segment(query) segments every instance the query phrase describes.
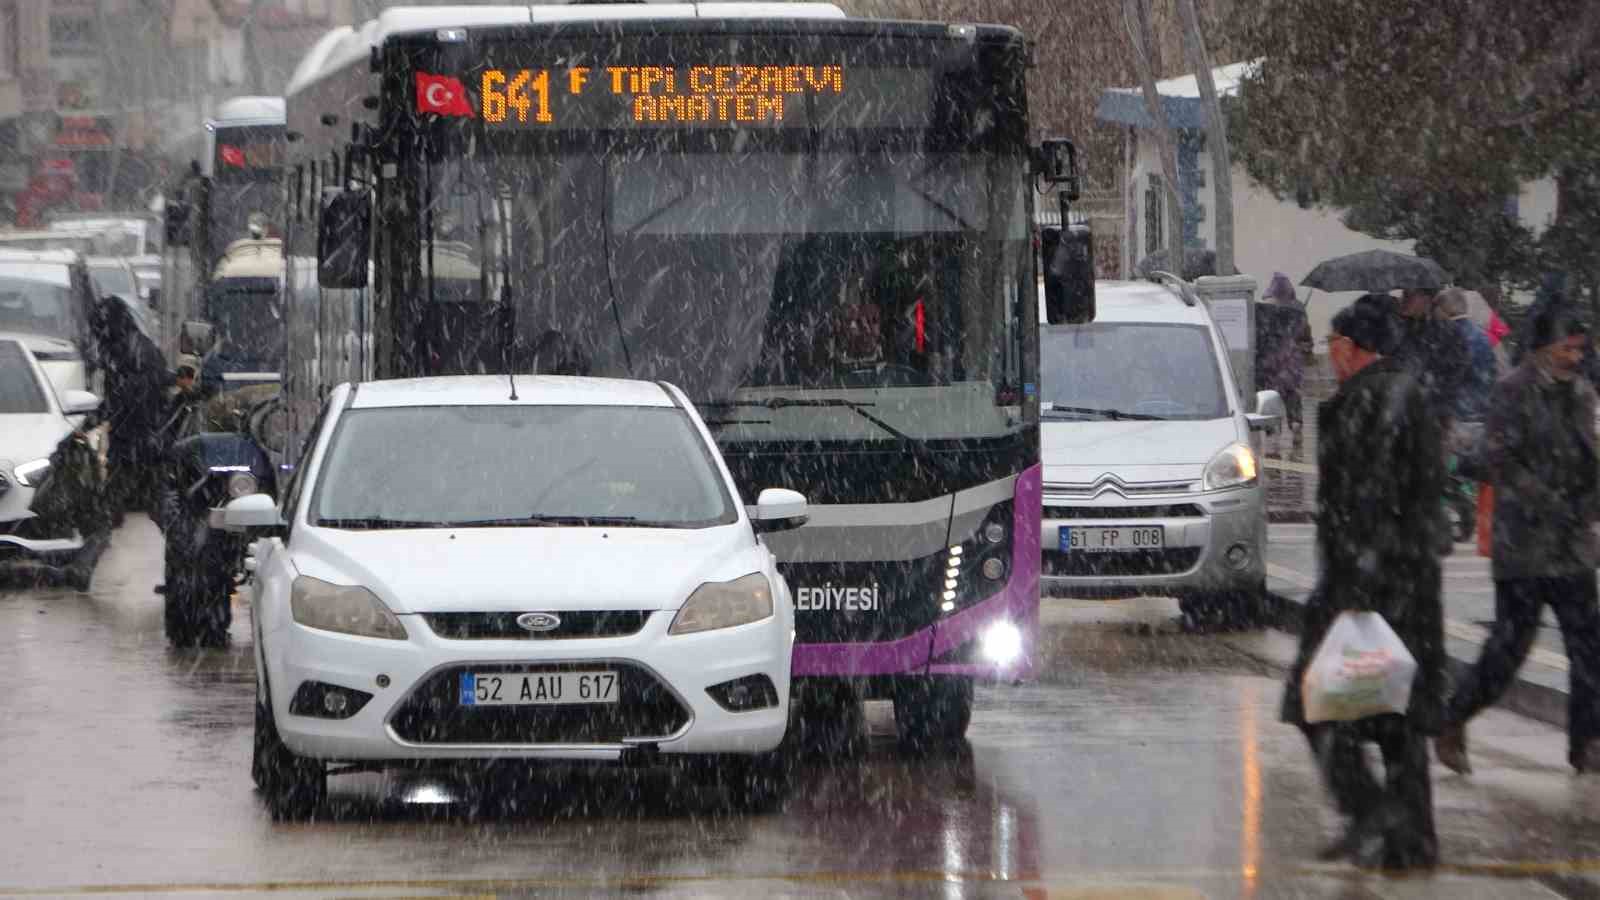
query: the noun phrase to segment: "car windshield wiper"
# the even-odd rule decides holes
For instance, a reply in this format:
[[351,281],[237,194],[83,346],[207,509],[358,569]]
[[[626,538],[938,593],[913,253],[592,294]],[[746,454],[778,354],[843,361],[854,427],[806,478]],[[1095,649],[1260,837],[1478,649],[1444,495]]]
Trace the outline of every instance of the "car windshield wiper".
[[1112,408],[1103,408],[1064,406],[1057,405],[1040,412],[1045,417],[1050,417],[1055,413],[1068,414],[1075,416],[1095,415],[1115,420],[1164,421],[1166,417],[1156,415],[1127,412]]
[[651,528],[678,528],[685,527],[682,522],[644,519],[632,516],[606,515],[552,515],[536,514],[523,520],[524,524],[530,524],[552,526],[575,526],[582,527],[613,526]]
[[347,517],[345,518],[318,518],[317,523],[318,527],[358,530],[401,529],[443,528],[447,524],[436,520],[431,521],[398,519],[382,517]]

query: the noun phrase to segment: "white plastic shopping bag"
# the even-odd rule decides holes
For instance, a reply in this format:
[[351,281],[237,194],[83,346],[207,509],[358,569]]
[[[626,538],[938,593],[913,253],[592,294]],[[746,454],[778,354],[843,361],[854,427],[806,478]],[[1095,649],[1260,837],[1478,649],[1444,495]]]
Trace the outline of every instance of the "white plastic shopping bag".
[[1301,689],[1306,722],[1312,723],[1330,721],[1352,721],[1382,714],[1407,712],[1417,662],[1382,616],[1375,612],[1346,612],[1340,614],[1333,622],[1304,674]]

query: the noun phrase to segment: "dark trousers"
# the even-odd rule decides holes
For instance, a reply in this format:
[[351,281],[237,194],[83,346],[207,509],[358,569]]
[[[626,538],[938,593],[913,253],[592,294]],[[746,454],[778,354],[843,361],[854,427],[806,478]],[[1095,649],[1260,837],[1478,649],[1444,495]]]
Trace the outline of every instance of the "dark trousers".
[[1543,606],[1551,605],[1560,624],[1570,666],[1570,686],[1568,715],[1569,753],[1574,759],[1587,741],[1600,735],[1600,605],[1597,601],[1597,581],[1594,571],[1577,576],[1496,581],[1496,623],[1477,661],[1451,700],[1447,721],[1456,725],[1463,725],[1474,715],[1502,696],[1526,658],[1537,635]]
[[[1353,819],[1352,830],[1364,834],[1384,836],[1383,865],[1397,867],[1429,866],[1437,862],[1438,844],[1433,815],[1427,736],[1416,729],[1404,715],[1382,715],[1354,722],[1322,723],[1303,726],[1326,785],[1341,812]],[[1384,778],[1380,781],[1369,766],[1362,744],[1369,741],[1378,744],[1384,763]]]

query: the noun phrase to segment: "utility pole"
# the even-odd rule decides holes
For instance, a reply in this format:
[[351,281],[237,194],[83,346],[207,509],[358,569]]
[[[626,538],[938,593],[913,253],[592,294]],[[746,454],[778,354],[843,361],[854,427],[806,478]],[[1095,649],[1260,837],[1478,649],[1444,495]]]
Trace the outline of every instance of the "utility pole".
[[1178,173],[1176,147],[1166,114],[1165,107],[1159,94],[1152,62],[1152,49],[1155,45],[1150,19],[1148,0],[1124,0],[1124,18],[1140,76],[1147,111],[1153,121],[1153,128],[1159,149],[1167,196],[1166,209],[1167,226],[1170,236],[1167,246],[1170,271],[1181,276],[1186,261],[1183,228],[1184,220],[1181,197],[1178,188]]
[[1231,151],[1228,143],[1227,128],[1213,80],[1211,60],[1205,44],[1194,0],[1177,0],[1178,11],[1182,20],[1184,45],[1189,64],[1195,73],[1206,122],[1207,143],[1213,166],[1213,183],[1216,274],[1225,276],[1235,274]]

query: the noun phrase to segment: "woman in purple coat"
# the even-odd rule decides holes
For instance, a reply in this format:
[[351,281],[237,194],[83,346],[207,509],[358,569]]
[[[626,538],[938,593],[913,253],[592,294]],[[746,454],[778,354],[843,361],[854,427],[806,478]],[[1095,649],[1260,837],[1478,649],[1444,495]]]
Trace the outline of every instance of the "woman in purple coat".
[[1258,309],[1255,372],[1258,390],[1276,390],[1283,399],[1294,446],[1298,448],[1302,444],[1303,392],[1306,356],[1313,349],[1309,322],[1292,284],[1284,272],[1274,274],[1263,296],[1265,308]]

